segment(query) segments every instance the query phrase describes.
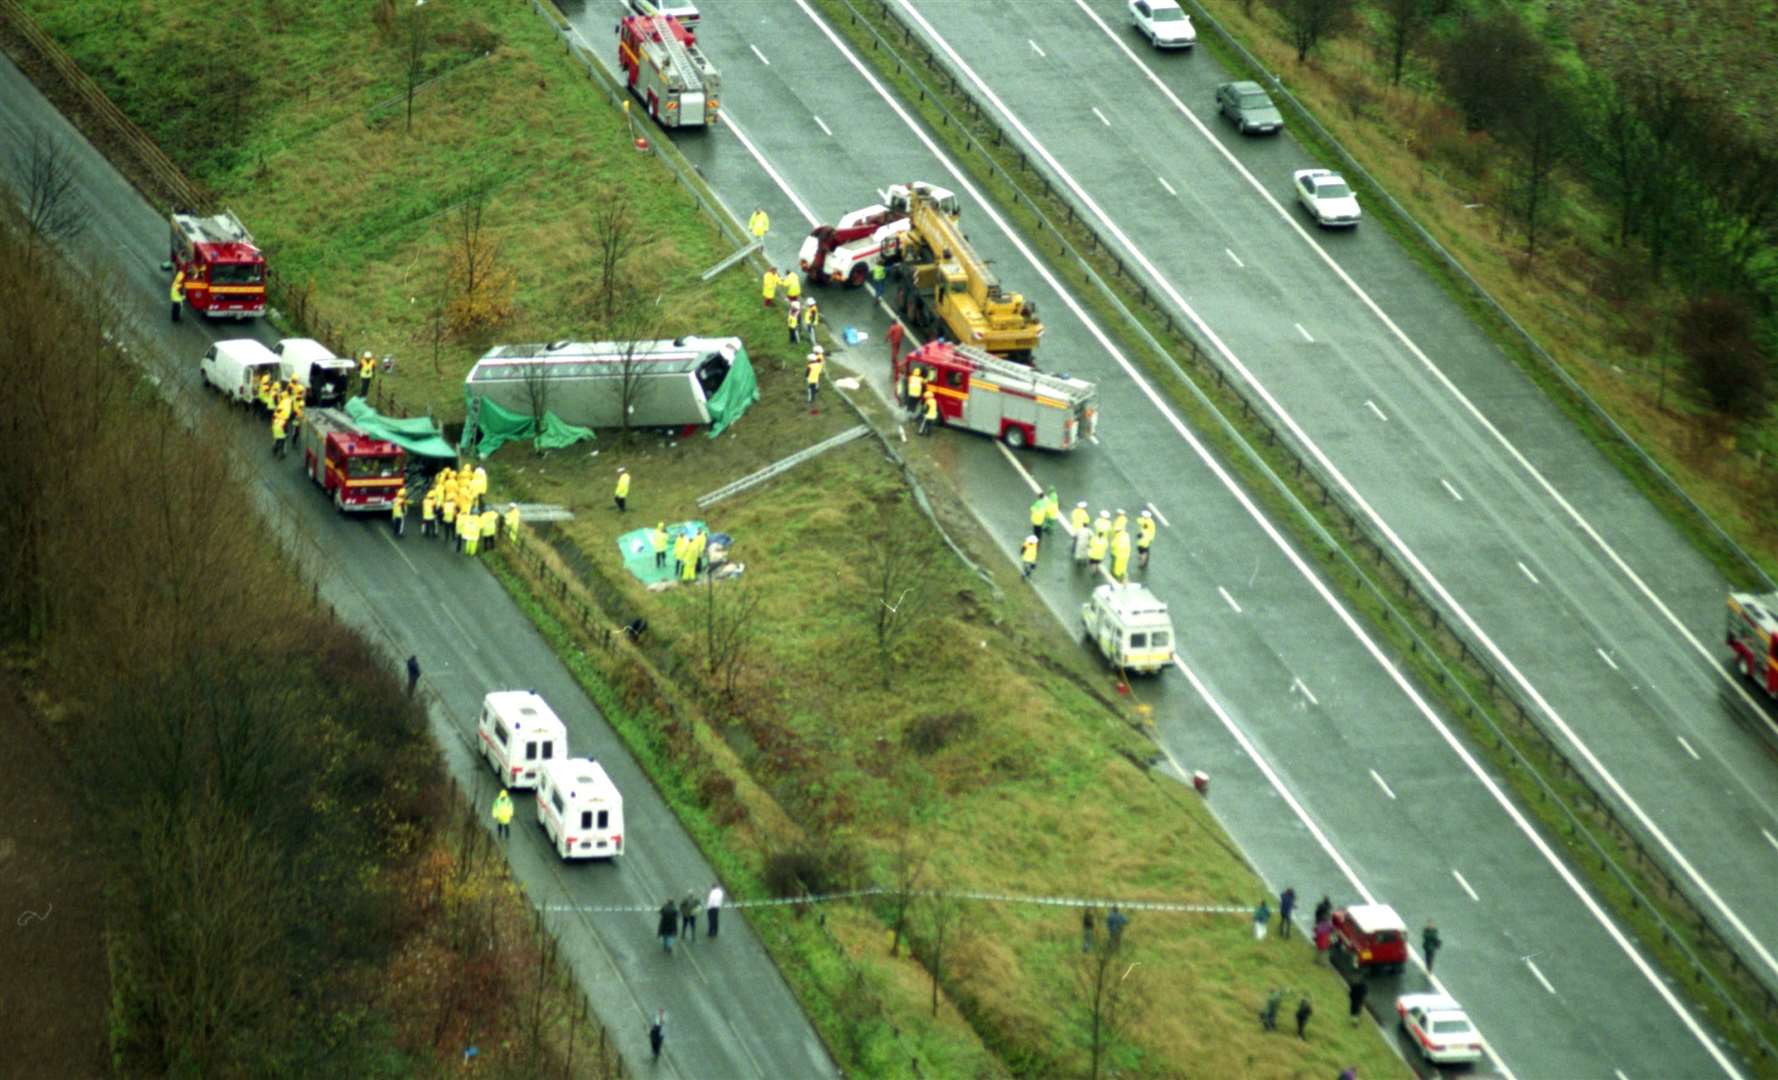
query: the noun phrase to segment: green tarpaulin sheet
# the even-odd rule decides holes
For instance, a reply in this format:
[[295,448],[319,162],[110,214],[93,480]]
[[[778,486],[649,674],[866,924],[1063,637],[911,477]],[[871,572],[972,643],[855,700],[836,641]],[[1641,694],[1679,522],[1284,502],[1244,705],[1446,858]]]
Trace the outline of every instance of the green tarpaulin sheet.
[[709,437],[714,438],[719,435],[759,399],[756,377],[745,349],[739,349],[728,374],[715,394],[708,399],[707,405],[711,418]]
[[[552,412],[546,411],[540,425],[530,416],[512,411],[485,397],[478,398],[466,389],[466,409],[477,418],[474,431],[466,424],[464,434],[464,447],[472,446],[479,457],[486,458],[508,442],[530,438],[538,450],[560,449],[595,437],[592,429],[568,424]],[[479,432],[479,441],[474,438],[475,432]]]
[[674,564],[671,547],[675,539],[693,528],[707,532],[705,524],[701,519],[667,524],[668,547],[664,565],[657,569],[650,534],[652,527],[635,530],[621,535],[617,542],[626,569],[639,580],[650,585],[673,578]]
[[357,426],[368,435],[387,440],[414,454],[431,458],[456,459],[457,452],[442,435],[439,426],[429,417],[419,417],[400,419],[383,416],[360,397],[352,397],[345,403],[344,410]]

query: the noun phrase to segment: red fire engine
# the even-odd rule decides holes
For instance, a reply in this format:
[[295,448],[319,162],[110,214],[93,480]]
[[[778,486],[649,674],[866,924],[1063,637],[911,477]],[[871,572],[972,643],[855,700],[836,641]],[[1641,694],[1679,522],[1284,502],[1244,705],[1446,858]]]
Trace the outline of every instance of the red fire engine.
[[174,212],[171,217],[170,269],[185,276],[183,284],[187,304],[194,310],[209,317],[229,316],[241,319],[265,316],[267,264],[251,235],[232,212],[203,217],[192,213]]
[[1094,434],[1097,419],[1096,386],[1084,380],[1040,372],[1022,364],[1005,360],[977,348],[934,341],[902,357],[894,369],[898,386],[903,386],[910,369],[919,368],[924,385],[934,392],[942,422],[1003,439],[1009,447],[1070,450]]
[[1734,653],[1742,674],[1771,696],[1778,697],[1778,613],[1778,594],[1731,593],[1728,597],[1728,610],[1726,642]]
[[307,411],[302,426],[305,471],[331,498],[340,512],[390,511],[395,495],[405,482],[405,451],[393,443],[364,434],[344,412],[333,408]]
[[629,88],[642,101],[655,121],[664,127],[687,127],[711,125],[717,120],[720,79],[717,70],[697,46],[694,34],[676,18],[663,15],[625,17],[618,26],[619,43],[618,56]]

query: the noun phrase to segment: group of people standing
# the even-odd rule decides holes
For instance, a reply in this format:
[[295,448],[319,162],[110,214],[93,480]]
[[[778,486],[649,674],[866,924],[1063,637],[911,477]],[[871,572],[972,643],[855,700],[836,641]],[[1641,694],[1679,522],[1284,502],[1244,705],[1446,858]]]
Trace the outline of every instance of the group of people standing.
[[[1145,509],[1137,516],[1134,540],[1129,532],[1130,518],[1123,509],[1103,510],[1094,519],[1085,500],[1077,503],[1069,516],[1068,526],[1073,536],[1073,556],[1076,568],[1087,566],[1097,573],[1109,554],[1111,561],[1110,574],[1118,582],[1128,581],[1130,559],[1133,551],[1139,568],[1146,569],[1157,528],[1153,512]],[[1024,576],[1029,577],[1035,568],[1042,543],[1058,525],[1061,517],[1059,496],[1052,486],[1034,500],[1029,509],[1030,532],[1021,546],[1020,559]]]
[[670,898],[664,901],[659,911],[657,931],[664,952],[670,955],[676,940],[683,936],[688,943],[696,938],[699,913],[707,917],[707,937],[713,941],[719,934],[720,913],[726,897],[720,883],[714,883],[701,902],[696,892],[689,889],[677,903]]
[[274,457],[284,457],[289,442],[300,434],[307,391],[306,387],[294,376],[286,382],[275,380],[268,374],[261,374],[255,388],[256,401],[267,411],[270,418]]
[[[521,515],[516,503],[510,503],[504,515],[485,504],[488,480],[486,469],[463,462],[455,469],[447,467],[436,473],[421,503],[422,535],[436,538],[440,520],[453,535],[457,550],[472,557],[494,548],[504,525],[508,543],[517,541]],[[397,493],[392,508],[392,527],[399,538],[404,532],[408,495],[405,483]]]

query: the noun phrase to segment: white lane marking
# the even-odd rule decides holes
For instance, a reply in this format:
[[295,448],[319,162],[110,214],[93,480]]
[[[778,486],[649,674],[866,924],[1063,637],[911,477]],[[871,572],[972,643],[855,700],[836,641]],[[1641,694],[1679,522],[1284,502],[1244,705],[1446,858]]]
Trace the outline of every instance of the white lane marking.
[[1295,323],[1294,326],[1301,336],[1309,343],[1314,343],[1314,339],[1301,323]]
[[[1396,666],[1221,465],[1106,334],[983,197],[953,159],[944,152],[804,0],[794,2],[943,167],[1069,309],[1157,411],[1253,519],[1435,730],[1561,880],[1723,1071],[1737,1078],[1741,1073],[1578,878]],[[1046,159],[1055,162],[1017,119],[907,0],[896,0],[907,13]],[[1075,0],[1076,6],[1189,117],[1189,110],[1118,37],[1084,0]],[[1254,747],[1219,706],[1209,704],[1293,809],[1299,806]],[[1319,841],[1363,894],[1370,896],[1312,824]],[[1486,1039],[1482,1040],[1491,1063],[1504,1077],[1513,1075]],[[1183,664],[1175,662],[1208,702],[1207,688]],[[1434,988],[1443,991],[1441,980],[1428,976]],[[1192,118],[1206,138],[1211,133]],[[1103,216],[1089,197],[1086,203]],[[1227,348],[1210,333],[1218,348]],[[1225,146],[1220,152],[1234,160]]]
[[1089,435],[1088,440],[1094,445],[1099,445],[1099,441],[1095,435]]
[[386,540],[412,572],[419,577],[417,568],[403,552],[401,543],[393,536],[392,532],[386,532],[382,534]]
[[1383,779],[1374,769],[1370,769],[1370,774],[1381,789],[1391,800],[1396,800],[1396,796]]
[[1527,967],[1536,978],[1546,991],[1552,995],[1556,994],[1554,987],[1543,974],[1530,957],[1524,957],[1523,961]]
[[1771,846],[1778,851],[1778,837],[1776,837],[1768,830],[1761,828],[1762,834]]
[[1609,666],[1615,671],[1620,670],[1618,665],[1612,659],[1602,648],[1596,647],[1595,651],[1605,662]]
[[1440,482],[1455,501],[1461,502],[1464,501],[1463,497],[1448,481],[1441,478]]
[[1630,1080],[1621,1069],[1614,1069],[1614,1077],[1618,1080]]
[[1162,526],[1170,528],[1170,521],[1165,517],[1157,506],[1152,501],[1144,503],[1144,508],[1150,511],[1160,523]]
[[1002,455],[1018,474],[1033,493],[1042,494],[1043,489],[1030,473],[1004,443],[997,442],[996,446]]
[[1039,57],[1047,58],[1047,55],[1041,47],[1033,40],[1028,39],[1028,43],[1034,52],[1035,51]]
[[827,124],[817,115],[811,115],[814,121],[830,138],[834,134]]
[[[978,88],[1083,204],[1094,215],[1228,363],[1239,373],[1437,596],[1550,721],[1675,864],[1772,972],[1778,975],[1778,960],[1608,769],[1551,704],[1448,590],[1273,396],[1129,238],[1007,106],[925,21],[915,13],[931,40],[938,42],[953,64]],[[1175,106],[1184,117],[1251,186],[1390,331],[1605,554],[1648,600],[1777,735],[1778,727],[1746,690],[1575,508],[1307,232],[1297,220],[1178,97],[1083,0],[1073,2]],[[1697,1021],[1686,1014],[1689,1027],[1724,1071],[1739,1072]],[[897,0],[911,12],[910,0]]]
[[1237,613],[1242,613],[1242,610],[1236,601],[1227,591],[1224,587],[1218,586],[1218,591],[1230,607]]
[[732,111],[724,110],[721,127],[734,135],[750,155],[811,226],[820,224],[819,220],[807,204],[791,187],[788,182],[767,159],[739,125]]
[[1245,265],[1239,257],[1230,248],[1225,248],[1225,252],[1232,261],[1239,267],[1244,269]]
[[1105,126],[1110,126],[1110,122],[1102,112],[1096,107],[1091,107],[1091,111],[1098,117]]
[[459,631],[462,640],[474,650],[479,652],[479,647],[476,636],[471,634],[468,630],[452,611],[450,605],[447,603],[439,605],[439,609],[449,618]]
[[1541,583],[1534,573],[1520,560],[1517,565],[1524,575],[1535,585],[1540,585]]
[[1319,707],[1319,701],[1299,676],[1293,682],[1293,686],[1300,690],[1310,703]]
[[1676,739],[1689,755],[1695,760],[1701,760],[1701,756],[1697,752],[1683,736],[1675,735]]
[[1382,422],[1388,422],[1388,418],[1372,400],[1366,399],[1365,404]]
[[1157,180],[1166,191],[1171,195],[1177,197],[1177,192],[1169,182],[1163,177],[1157,176]]
[[1460,872],[1453,868],[1452,875],[1460,886],[1470,897],[1472,901],[1479,902],[1479,897],[1475,891]]
[[749,47],[760,61],[763,65],[770,66],[770,62],[760,50],[755,46],[750,43]]

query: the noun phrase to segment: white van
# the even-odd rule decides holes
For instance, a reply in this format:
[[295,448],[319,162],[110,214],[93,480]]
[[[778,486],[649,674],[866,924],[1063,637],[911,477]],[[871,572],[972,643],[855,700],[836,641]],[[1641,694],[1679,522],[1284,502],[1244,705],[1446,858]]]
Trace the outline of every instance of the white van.
[[533,691],[494,691],[485,696],[478,725],[480,750],[505,787],[519,789],[536,788],[540,768],[547,763],[567,757],[568,747],[565,727],[543,699]]
[[256,400],[256,386],[261,375],[269,375],[275,380],[282,378],[280,358],[255,339],[232,339],[215,342],[205,353],[201,362],[201,369],[205,382],[236,402],[250,403]]
[[283,379],[297,378],[307,389],[306,404],[313,407],[331,407],[344,405],[357,366],[352,361],[336,357],[328,348],[316,340],[307,338],[282,339],[272,349],[280,359]]
[[600,764],[589,758],[548,761],[541,770],[536,799],[539,823],[562,859],[593,858],[615,859],[624,853],[624,823],[622,797]]

